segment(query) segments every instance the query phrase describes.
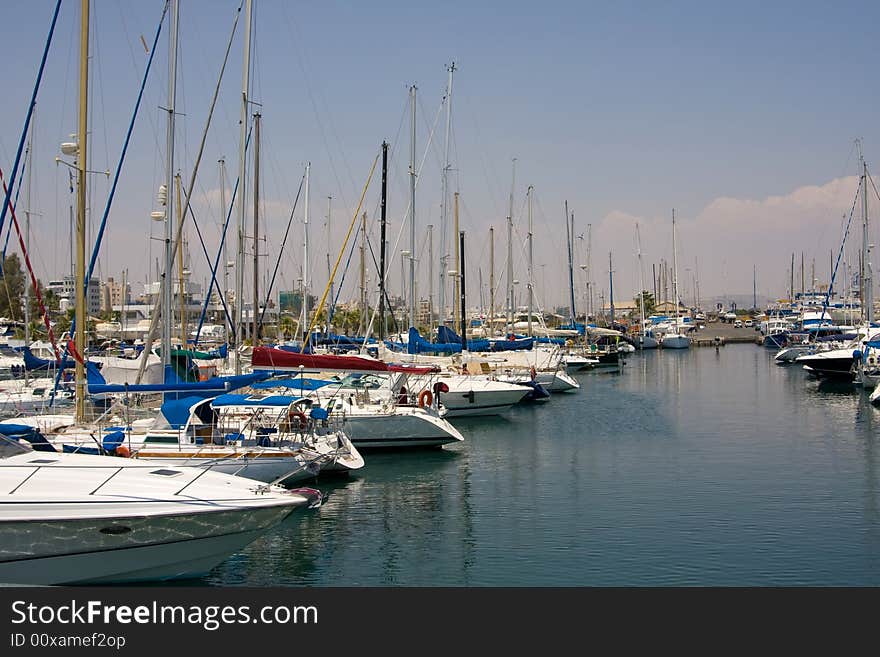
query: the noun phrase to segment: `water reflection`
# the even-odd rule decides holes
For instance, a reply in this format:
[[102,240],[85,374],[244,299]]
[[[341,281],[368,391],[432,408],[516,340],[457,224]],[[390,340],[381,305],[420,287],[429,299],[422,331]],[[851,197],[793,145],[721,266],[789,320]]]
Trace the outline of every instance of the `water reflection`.
[[322,508],[274,531],[216,569],[206,581],[211,584],[304,586],[419,585],[880,585],[880,523],[876,447],[877,413],[864,392],[852,386],[814,381],[799,366],[776,366],[772,351],[744,344],[675,351],[636,352],[613,377],[595,371],[577,376],[582,388],[576,393],[555,395],[548,403],[516,406],[501,417],[455,419],[467,441],[449,448],[416,453],[368,454],[366,467],[350,480],[318,482],[330,497]]

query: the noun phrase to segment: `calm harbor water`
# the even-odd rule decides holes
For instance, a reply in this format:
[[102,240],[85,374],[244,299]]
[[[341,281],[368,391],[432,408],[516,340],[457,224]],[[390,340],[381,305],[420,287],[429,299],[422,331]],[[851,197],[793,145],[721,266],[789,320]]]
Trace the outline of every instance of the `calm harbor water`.
[[795,585],[880,585],[880,493],[878,481],[880,413],[856,387],[819,384],[799,368],[775,366],[770,351],[747,343],[721,347],[631,354],[622,373],[579,374],[580,391],[558,394],[547,404],[516,407],[501,417],[456,420],[467,442],[451,448],[417,453],[366,454],[367,466],[351,479],[317,483],[330,497],[321,509],[270,533],[214,570],[204,582],[213,585],[288,586]]

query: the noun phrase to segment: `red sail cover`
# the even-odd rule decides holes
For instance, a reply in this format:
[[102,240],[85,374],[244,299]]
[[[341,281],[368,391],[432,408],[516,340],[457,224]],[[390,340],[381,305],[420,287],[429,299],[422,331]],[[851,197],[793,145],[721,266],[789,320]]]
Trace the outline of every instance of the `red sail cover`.
[[363,356],[341,355],[304,354],[268,347],[254,347],[252,354],[252,367],[256,370],[299,370],[301,365],[305,371],[315,372],[326,371],[364,372],[407,372],[415,374],[425,374],[440,370],[434,366],[421,367],[414,367],[399,365],[389,365],[381,361]]

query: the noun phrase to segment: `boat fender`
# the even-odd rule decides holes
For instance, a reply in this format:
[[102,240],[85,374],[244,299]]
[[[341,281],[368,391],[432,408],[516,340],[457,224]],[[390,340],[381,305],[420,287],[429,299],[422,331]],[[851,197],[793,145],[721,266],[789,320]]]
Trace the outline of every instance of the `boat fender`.
[[419,394],[418,401],[419,406],[423,408],[427,406],[431,406],[433,399],[433,395],[431,391],[426,389]]
[[533,366],[531,367],[530,368],[530,376],[532,381],[535,381],[537,376],[536,368]]
[[129,449],[126,445],[119,445],[115,450],[115,455],[120,457],[127,458],[131,456],[131,453]]
[[449,393],[449,387],[444,381],[439,381],[434,384],[433,389],[434,395],[438,395],[441,393]]
[[308,425],[308,420],[306,416],[303,412],[290,410],[288,417],[288,421],[292,423],[295,419],[298,420],[298,426],[300,430],[306,429]]
[[853,351],[852,356],[854,360],[861,360],[862,356],[862,352],[858,349]]

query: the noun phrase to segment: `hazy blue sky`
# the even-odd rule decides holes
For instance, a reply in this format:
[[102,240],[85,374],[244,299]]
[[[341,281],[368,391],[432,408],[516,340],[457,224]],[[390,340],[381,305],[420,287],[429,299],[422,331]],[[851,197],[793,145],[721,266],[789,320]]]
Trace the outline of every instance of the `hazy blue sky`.
[[[502,273],[506,254],[504,227],[511,182],[511,159],[516,158],[514,277],[525,282],[526,186],[535,186],[536,292],[553,305],[567,299],[563,203],[567,198],[580,234],[591,224],[594,289],[607,295],[608,253],[613,251],[616,299],[631,299],[638,285],[634,225],[640,221],[647,287],[653,262],[672,258],[670,210],[677,208],[680,291],[689,301],[697,268],[702,296],[752,292],[752,266],[757,265],[759,294],[784,295],[792,251],[816,263],[817,278],[827,283],[830,254],[840,246],[842,216],[852,206],[859,170],[852,140],[861,136],[869,169],[878,158],[877,2],[598,3],[582,2],[309,3],[256,0],[252,92],[263,112],[263,204],[273,263],[305,162],[312,161],[311,208],[314,288],[326,283],[326,196],[332,195],[332,249],[335,256],[379,145],[386,138],[394,148],[389,207],[393,243],[408,201],[408,84],[419,87],[417,151],[420,161],[446,85],[446,65],[455,60],[451,156],[454,188],[461,192],[461,225],[468,235],[469,301],[476,306],[479,273],[488,284],[488,226],[496,226],[496,270]],[[60,142],[76,129],[79,1],[65,0],[37,106],[32,193],[34,256],[39,275],[47,279],[62,274],[69,261],[67,172],[53,163]],[[102,278],[127,268],[136,294],[160,253],[160,226],[148,218],[164,175],[167,33],[164,29],[117,197],[101,262]],[[163,2],[97,0],[92,9],[91,169],[114,168],[147,57],[140,37],[151,43]],[[178,166],[188,181],[237,4],[236,0],[182,0],[180,41]],[[0,108],[0,163],[9,174],[54,2],[9,0],[0,31],[5,48],[5,101]],[[237,174],[239,95],[242,73],[242,24],[235,40],[194,196],[194,207],[212,254],[218,242],[219,198],[218,158],[228,158],[229,187]],[[424,270],[426,224],[439,225],[443,122],[440,118],[422,170],[417,201],[418,250]],[[281,287],[293,286],[302,260],[302,225],[297,222],[281,271]],[[109,189],[104,177],[94,175],[90,205],[96,222]],[[201,281],[209,269],[190,229],[191,267]],[[374,237],[379,189],[377,171],[365,203]],[[407,231],[392,260],[392,286],[397,286]],[[586,240],[577,240],[576,267],[586,263]],[[355,281],[353,271],[346,280],[346,298]],[[418,286],[423,294],[429,282],[424,271]],[[876,217],[880,206],[873,196],[870,212]],[[852,262],[861,241],[849,248]]]

